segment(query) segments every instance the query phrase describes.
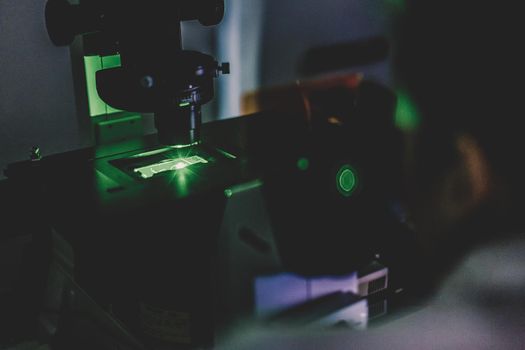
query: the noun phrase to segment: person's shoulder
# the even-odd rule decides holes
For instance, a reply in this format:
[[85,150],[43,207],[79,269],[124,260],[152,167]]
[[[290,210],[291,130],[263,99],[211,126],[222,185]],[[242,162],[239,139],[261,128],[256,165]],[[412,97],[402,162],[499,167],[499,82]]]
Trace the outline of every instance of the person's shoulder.
[[445,282],[439,296],[440,302],[459,303],[481,308],[503,305],[510,304],[525,303],[525,295],[522,291],[525,287],[525,235],[516,235],[509,238],[483,246],[470,253]]

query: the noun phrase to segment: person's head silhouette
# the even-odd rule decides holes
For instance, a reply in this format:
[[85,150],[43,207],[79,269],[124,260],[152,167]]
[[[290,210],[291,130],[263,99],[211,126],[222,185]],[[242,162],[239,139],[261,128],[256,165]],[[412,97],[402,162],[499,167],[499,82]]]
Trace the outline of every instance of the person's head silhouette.
[[525,103],[522,89],[525,76],[525,60],[521,12],[517,3],[512,1],[488,2],[457,0],[407,0],[400,11],[395,24],[393,66],[398,85],[410,99],[421,122],[411,164],[410,186],[415,227],[424,237],[423,242],[434,257],[451,262],[478,244],[522,230],[525,213],[523,204],[525,168],[522,152],[525,148]]

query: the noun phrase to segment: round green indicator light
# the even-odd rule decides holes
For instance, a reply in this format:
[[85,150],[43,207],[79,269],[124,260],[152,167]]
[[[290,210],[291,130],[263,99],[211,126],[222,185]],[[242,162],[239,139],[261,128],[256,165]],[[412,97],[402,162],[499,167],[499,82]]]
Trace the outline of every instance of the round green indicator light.
[[297,165],[298,169],[300,169],[302,171],[306,171],[309,167],[309,159],[304,157],[299,159],[298,158]]
[[355,172],[349,165],[345,165],[341,167],[336,176],[336,183],[338,191],[344,196],[349,196],[353,194],[357,187],[357,177]]

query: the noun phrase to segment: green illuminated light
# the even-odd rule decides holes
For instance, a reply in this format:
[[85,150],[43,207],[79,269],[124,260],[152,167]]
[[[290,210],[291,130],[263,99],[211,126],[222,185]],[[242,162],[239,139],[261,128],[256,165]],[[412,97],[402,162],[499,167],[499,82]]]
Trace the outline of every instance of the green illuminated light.
[[[116,54],[118,55],[104,56],[102,58],[102,70],[112,68],[121,67],[121,59],[120,54]],[[112,107],[105,103],[106,107],[106,114],[110,114],[120,112],[122,111],[120,110]]]
[[174,183],[176,189],[178,193],[182,196],[187,196],[189,192],[189,185],[186,172],[182,171],[178,171],[176,172],[175,173],[174,180],[176,180]]
[[190,105],[190,103],[188,102],[182,102],[184,103],[180,103],[179,106],[180,107],[186,107]]
[[416,107],[412,100],[407,93],[402,91],[398,91],[397,96],[398,94],[397,104],[395,114],[395,123],[398,128],[404,131],[412,131],[416,129],[420,124],[420,117]]
[[299,159],[298,158],[297,165],[298,169],[303,170],[301,171],[306,171],[309,167],[309,159],[304,157]]
[[91,117],[100,115],[105,114],[106,110],[106,104],[102,101],[98,95],[96,87],[96,78],[95,73],[100,70],[102,70],[102,61],[100,56],[85,56],[84,59],[87,92],[89,113]]
[[175,164],[175,169],[180,170],[178,169],[182,169],[188,166],[189,165],[183,162],[178,162],[180,163]]
[[169,171],[174,171],[183,169],[195,164],[201,163],[204,164],[208,163],[208,161],[198,156],[191,156],[193,157],[188,157],[169,160],[165,160],[161,162],[135,169],[134,170],[135,173],[139,173],[142,178],[147,179],[152,177],[157,174]]
[[353,194],[357,187],[358,182],[356,172],[348,165],[343,165],[337,173],[336,178],[336,185],[339,192],[344,196],[350,196]]

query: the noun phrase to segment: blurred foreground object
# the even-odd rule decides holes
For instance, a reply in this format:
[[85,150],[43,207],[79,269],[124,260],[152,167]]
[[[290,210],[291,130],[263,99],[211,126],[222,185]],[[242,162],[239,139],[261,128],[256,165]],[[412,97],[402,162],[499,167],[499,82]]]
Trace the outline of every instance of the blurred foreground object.
[[[266,89],[246,94],[241,107],[245,113],[265,111],[281,115],[301,115],[296,130],[304,128],[304,132],[289,135],[285,148],[281,133],[263,134],[267,145],[261,166],[265,168],[265,197],[268,201],[277,242],[285,268],[301,274],[342,274],[351,272],[369,262],[379,253],[386,258],[409,246],[410,236],[404,224],[404,215],[402,207],[402,179],[403,139],[394,122],[396,95],[383,85],[364,80],[359,73],[298,82],[289,85]],[[283,126],[291,121],[282,120]]]

